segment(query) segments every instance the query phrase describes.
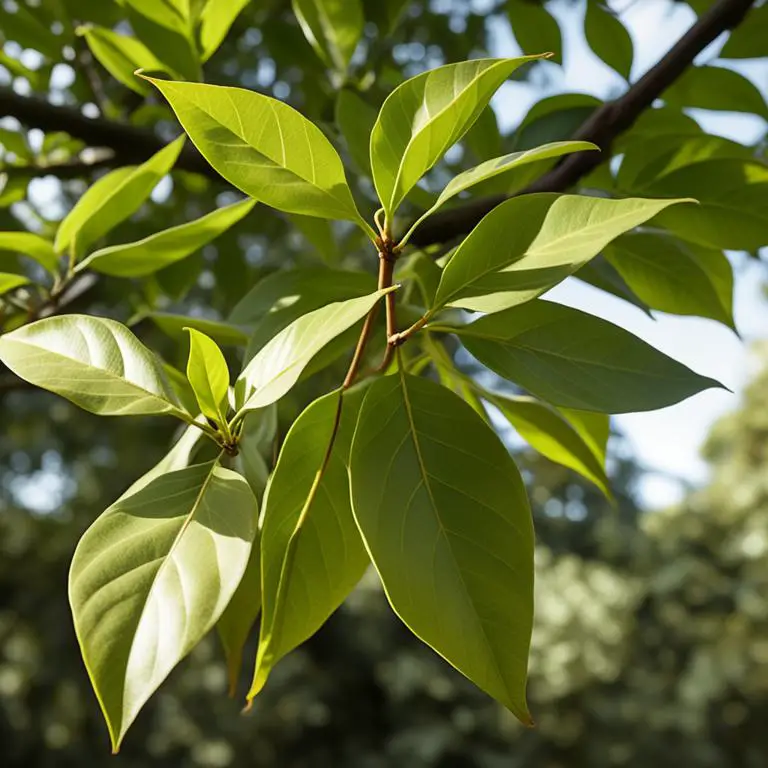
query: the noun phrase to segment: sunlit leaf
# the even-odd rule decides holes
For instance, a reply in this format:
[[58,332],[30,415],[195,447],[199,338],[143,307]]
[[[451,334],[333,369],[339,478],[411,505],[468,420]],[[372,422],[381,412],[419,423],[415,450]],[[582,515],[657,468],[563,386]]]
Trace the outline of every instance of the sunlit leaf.
[[224,178],[247,194],[279,210],[324,218],[352,220],[364,227],[347,184],[341,160],[332,145],[316,126],[287,104],[261,94],[243,89],[192,83],[150,79],[170,103],[183,127],[205,158]]
[[206,62],[220,46],[240,12],[249,4],[250,0],[207,0],[200,15],[199,40],[202,61]]
[[342,73],[346,71],[363,32],[364,22],[361,0],[292,0],[293,9],[304,33],[306,38],[324,61]]
[[18,376],[37,386],[63,396],[85,410],[101,415],[182,414],[159,360],[124,326],[112,320],[83,315],[69,314],[40,320],[0,336],[0,360]]
[[669,206],[684,201],[678,200],[651,200],[632,198],[621,200],[545,193],[517,197],[500,204],[480,222],[457,250],[444,270],[435,301],[435,308],[448,304],[478,311],[495,312],[533,299],[574,272],[599,253],[604,246],[619,235],[647,221]]
[[56,253],[62,253],[71,247],[77,256],[81,256],[87,247],[133,214],[145,202],[156,185],[172,168],[184,144],[184,137],[179,137],[140,166],[120,168],[108,173],[90,187],[60,224],[55,240],[54,246]]
[[362,319],[384,295],[393,289],[384,289],[365,296],[331,304],[302,316],[289,325],[266,344],[249,363],[240,376],[238,382],[244,393],[242,412],[264,407],[276,401],[291,389],[314,356],[333,339]]
[[48,272],[55,273],[58,268],[58,259],[54,250],[53,245],[50,241],[36,234],[27,232],[0,232],[0,251],[11,251],[29,257],[45,268]]
[[187,369],[187,377],[195,393],[202,414],[219,425],[225,424],[228,407],[229,371],[225,358],[214,341],[204,334],[192,328],[186,328],[189,333],[190,347]]
[[500,85],[519,67],[538,57],[522,57],[515,59],[482,59],[446,65],[423,73],[403,83],[384,102],[371,135],[370,154],[374,181],[380,200],[390,218],[403,199],[418,181],[473,124]]
[[105,274],[121,277],[136,277],[145,276],[179,261],[197,251],[245,217],[255,206],[256,200],[248,199],[214,211],[198,219],[156,233],[136,242],[111,246],[97,251],[85,258],[78,266],[78,270],[88,269]]
[[211,462],[159,475],[130,496],[124,496],[97,519],[81,539],[71,565],[69,591],[76,632],[91,680],[107,721],[114,752],[143,705],[181,659],[202,639],[220,617],[243,576],[256,532],[257,504],[244,478]]
[[0,295],[8,292],[16,288],[29,283],[31,281],[26,276],[12,273],[0,273]]

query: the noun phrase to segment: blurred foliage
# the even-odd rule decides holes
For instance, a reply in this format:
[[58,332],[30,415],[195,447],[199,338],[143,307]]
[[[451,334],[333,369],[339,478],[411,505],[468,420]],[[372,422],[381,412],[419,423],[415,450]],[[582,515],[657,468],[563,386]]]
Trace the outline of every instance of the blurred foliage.
[[[372,573],[316,637],[280,664],[250,714],[241,716],[239,702],[226,699],[226,672],[216,638],[209,638],[183,663],[139,718],[118,759],[106,757],[107,736],[78,652],[66,597],[67,569],[76,541],[91,521],[165,451],[173,426],[164,420],[101,420],[43,392],[18,390],[0,394],[0,765],[15,768],[102,766],[193,768],[240,766],[399,768],[593,768],[762,767],[768,750],[764,727],[768,706],[768,571],[765,567],[768,537],[768,372],[751,387],[741,410],[717,426],[706,449],[713,468],[712,484],[676,509],[642,516],[634,500],[637,471],[619,435],[611,442],[616,508],[568,471],[528,452],[519,455],[537,515],[537,620],[531,660],[531,707],[539,727],[529,732],[412,637],[391,613]],[[106,277],[69,307],[134,321],[133,328],[149,346],[170,356],[175,348],[145,314],[156,309],[221,319],[259,278],[278,267],[321,264],[323,257],[291,219],[260,209],[180,268],[132,284]],[[96,69],[73,24],[86,20],[112,26],[121,16],[110,0],[1,0],[0,5],[0,81],[22,94],[32,93],[174,136],[170,113],[157,99],[141,104],[134,93]],[[366,58],[373,70],[353,69],[355,94],[373,107],[407,74],[490,51],[499,28],[525,41],[536,28],[520,23],[527,6],[538,20],[556,3],[443,0],[366,0]],[[206,67],[207,81],[254,88],[289,101],[327,129],[334,139],[335,92],[295,21],[288,0],[251,2]],[[432,188],[469,163],[517,148],[568,137],[600,101],[583,95],[540,107],[514,131],[501,135],[490,112],[429,180]],[[0,228],[49,232],[87,186],[83,180],[18,174],[0,177]],[[115,243],[187,221],[235,199],[223,186],[190,174],[177,174],[156,190],[154,202],[115,232]],[[3,120],[4,169],[78,161],[83,144],[57,132],[23,131],[15,120]],[[339,380],[332,367],[305,382],[280,404],[284,426],[316,392]],[[37,20],[37,48],[19,46],[9,17]],[[340,224],[345,264],[363,264],[358,239]],[[554,63],[543,62],[523,75],[544,89],[551,85]],[[643,305],[606,263],[597,281],[615,280],[625,298]],[[15,265],[15,257],[0,253],[2,271],[35,268]],[[546,41],[560,39],[548,13]],[[371,192],[362,176],[357,194],[368,201]]]

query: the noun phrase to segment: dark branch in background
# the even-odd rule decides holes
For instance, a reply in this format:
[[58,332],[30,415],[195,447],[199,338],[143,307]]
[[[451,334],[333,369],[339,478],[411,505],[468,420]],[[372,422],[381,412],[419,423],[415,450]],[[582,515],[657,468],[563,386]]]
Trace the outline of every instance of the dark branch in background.
[[[596,143],[603,152],[582,152],[570,156],[523,192],[564,192],[609,157],[612,144],[618,135],[629,128],[656,99],[685,72],[700,52],[723,32],[738,25],[756,0],[718,0],[659,61],[619,99],[602,105],[581,127],[572,138]],[[27,126],[49,131],[64,131],[94,147],[110,148],[115,155],[99,162],[101,167],[143,162],[166,145],[166,141],[148,130],[103,118],[87,118],[76,108],[54,105],[42,99],[22,96],[5,87],[0,92],[0,116],[12,116]],[[470,231],[494,207],[505,200],[506,196],[495,196],[471,202],[429,217],[415,232],[410,242],[418,247],[447,242]],[[210,178],[222,180],[191,143],[187,143],[176,165],[178,169],[200,173]],[[86,164],[68,164],[57,167],[20,169],[17,173],[53,173],[63,178],[74,178],[80,170],[87,172],[95,168]]]
[[[114,153],[112,165],[116,166],[143,162],[167,145],[167,141],[151,131],[101,117],[88,119],[78,108],[54,105],[41,98],[21,96],[6,87],[0,89],[0,117],[9,116],[16,118],[24,125],[50,132],[62,131],[85,142],[91,147],[109,148]],[[191,143],[187,142],[177,162],[177,168],[198,173],[220,181],[221,177],[210,166]]]
[[[610,157],[610,149],[617,136],[631,127],[638,117],[680,77],[703,49],[725,31],[739,25],[756,0],[718,0],[668,52],[665,56],[619,98],[603,105],[584,123],[572,138],[576,140],[591,141],[601,148],[601,152],[581,152],[570,156],[526,189],[523,193],[542,192],[564,192]],[[494,196],[472,202],[429,217],[414,233],[410,241],[412,245],[422,247],[451,240],[470,231],[488,213],[507,198],[503,196]]]

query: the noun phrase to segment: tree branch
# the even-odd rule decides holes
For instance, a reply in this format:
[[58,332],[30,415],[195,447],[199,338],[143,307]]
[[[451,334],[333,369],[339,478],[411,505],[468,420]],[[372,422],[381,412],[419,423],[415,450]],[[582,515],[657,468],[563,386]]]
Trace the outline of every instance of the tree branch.
[[[670,50],[665,56],[619,98],[598,108],[572,138],[576,140],[591,141],[601,148],[601,152],[581,152],[569,156],[557,166],[522,192],[564,192],[610,157],[610,149],[617,136],[631,127],[641,114],[683,74],[702,50],[725,31],[740,24],[756,0],[717,0]],[[410,243],[421,248],[437,243],[445,242],[469,232],[489,212],[508,197],[500,195],[477,200],[429,217],[412,235]]]

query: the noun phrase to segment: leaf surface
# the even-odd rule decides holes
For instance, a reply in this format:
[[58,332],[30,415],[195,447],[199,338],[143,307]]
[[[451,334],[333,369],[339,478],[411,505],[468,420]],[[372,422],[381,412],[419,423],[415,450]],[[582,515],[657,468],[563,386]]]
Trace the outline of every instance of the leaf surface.
[[37,386],[60,395],[87,411],[101,415],[171,414],[184,417],[175,396],[159,361],[126,327],[112,320],[83,315],[70,314],[43,319],[0,336],[0,360],[18,376]]
[[536,396],[554,405],[610,414],[652,410],[672,405],[703,390],[722,386],[712,379],[697,374],[623,329],[599,318],[569,307],[541,300],[486,316],[456,330],[467,349],[481,362],[500,376],[523,387]]
[[214,625],[232,597],[244,573],[256,532],[257,504],[244,478],[211,462],[163,474],[111,506],[90,527],[77,546],[70,570],[69,593],[77,636],[91,680],[108,725],[114,752],[144,703],[178,663]]
[[430,380],[399,374],[376,380],[370,387],[361,410],[351,453],[350,475],[354,515],[393,609],[412,631],[472,681],[511,710],[522,722],[531,723],[524,695],[533,613],[533,533],[531,516],[522,479],[509,453],[489,426],[460,397]]

